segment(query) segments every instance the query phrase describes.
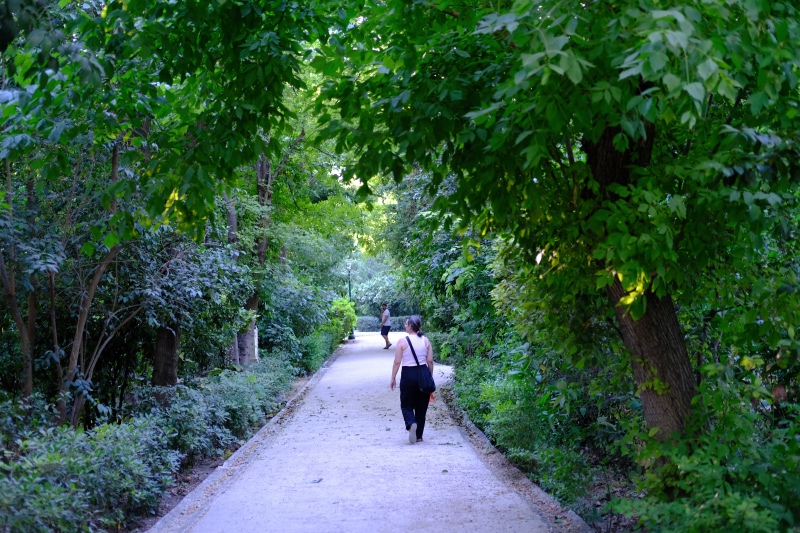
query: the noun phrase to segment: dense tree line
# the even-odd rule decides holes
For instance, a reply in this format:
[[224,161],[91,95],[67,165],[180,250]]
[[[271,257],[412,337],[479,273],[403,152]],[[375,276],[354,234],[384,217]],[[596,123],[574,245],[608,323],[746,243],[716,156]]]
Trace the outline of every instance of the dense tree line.
[[[339,115],[326,116],[328,136],[357,154],[350,176],[364,180],[376,174],[392,175],[401,186],[392,240],[405,243],[395,248],[427,318],[449,334],[442,349],[461,366],[461,400],[520,462],[569,500],[584,483],[567,483],[566,473],[588,463],[578,455],[630,461],[621,473],[640,465],[647,499],[619,500],[612,507],[637,516],[649,528],[786,530],[796,522],[798,435],[797,415],[799,354],[795,326],[797,316],[798,114],[796,6],[789,2],[519,2],[503,7],[464,3],[426,4],[395,2],[371,6],[363,23],[342,28],[338,46],[327,49],[320,68],[358,73],[328,82],[318,101],[333,104]],[[359,43],[379,43],[366,52]]]
[[[90,427],[103,417],[120,416],[136,379],[174,386],[180,377],[251,363],[257,325],[260,344],[304,371],[312,369],[354,318],[349,303],[332,300],[355,270],[362,313],[381,298],[417,311],[440,330],[439,351],[459,366],[456,395],[506,450],[564,498],[575,492],[564,473],[611,465],[620,476],[638,468],[647,499],[615,499],[612,508],[637,516],[646,527],[707,530],[741,524],[749,530],[789,530],[797,522],[798,398],[800,342],[794,329],[798,311],[798,79],[800,30],[795,3],[757,0],[596,2],[520,0],[512,3],[446,2],[162,2],[143,0],[73,4],[9,0],[0,5],[3,64],[1,157],[6,174],[0,272],[5,297],[0,375],[4,390],[28,399],[39,393],[56,406],[58,422]],[[381,189],[394,200],[367,216],[353,202]],[[352,254],[355,234],[362,251],[380,258],[363,260]],[[409,294],[386,289],[403,279]],[[371,269],[370,260],[403,268]]]

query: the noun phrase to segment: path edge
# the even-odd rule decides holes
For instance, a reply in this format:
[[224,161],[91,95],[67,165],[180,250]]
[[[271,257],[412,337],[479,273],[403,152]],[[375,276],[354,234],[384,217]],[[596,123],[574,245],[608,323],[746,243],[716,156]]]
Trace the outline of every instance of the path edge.
[[[594,533],[594,529],[589,526],[578,514],[562,505],[554,498],[543,490],[518,468],[501,452],[494,446],[484,432],[473,423],[465,411],[457,405],[454,392],[452,388],[452,382],[440,388],[440,392],[446,404],[451,415],[457,423],[465,437],[494,475],[512,486],[516,491],[543,520],[551,531],[570,533]],[[566,523],[556,523],[553,519],[563,519]]]
[[293,397],[289,399],[280,411],[276,414],[244,444],[189,493],[171,510],[150,528],[146,533],[174,533],[187,531],[205,515],[215,497],[239,477],[246,469],[257,455],[258,449],[271,440],[283,429],[282,425],[292,417],[296,409],[305,399],[308,393],[320,380],[350,341],[347,340],[336,348],[309,380]]

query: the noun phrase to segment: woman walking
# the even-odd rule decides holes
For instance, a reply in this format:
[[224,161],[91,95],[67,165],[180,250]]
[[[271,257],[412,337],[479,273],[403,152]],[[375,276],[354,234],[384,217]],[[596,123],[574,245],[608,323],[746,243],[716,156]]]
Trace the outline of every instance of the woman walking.
[[400,388],[400,396],[401,408],[410,444],[422,441],[430,394],[421,392],[418,385],[419,370],[418,361],[420,366],[427,364],[430,371],[433,376],[433,350],[430,342],[423,334],[421,330],[421,319],[417,316],[410,316],[405,323],[405,329],[408,335],[397,342],[390,386],[391,390],[395,390],[397,373],[402,365]]

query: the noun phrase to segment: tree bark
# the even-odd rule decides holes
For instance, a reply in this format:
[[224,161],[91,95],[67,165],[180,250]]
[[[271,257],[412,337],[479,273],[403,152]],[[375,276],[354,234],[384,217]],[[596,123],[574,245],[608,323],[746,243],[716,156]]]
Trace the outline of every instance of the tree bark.
[[53,348],[55,355],[55,364],[59,393],[56,404],[59,415],[59,419],[63,421],[66,420],[66,397],[67,393],[66,386],[64,379],[63,369],[60,358],[61,349],[58,342],[57,324],[55,306],[55,273],[50,270],[49,275],[50,311],[50,318],[52,334]]
[[[24,399],[32,396],[32,364],[34,344],[33,336],[35,328],[36,294],[35,289],[29,294],[28,303],[28,317],[23,317],[21,309],[17,301],[14,264],[15,260],[15,244],[11,242],[9,252],[9,266],[5,262],[4,254],[0,251],[0,276],[8,305],[19,334],[23,370],[21,394]],[[14,193],[10,160],[6,158],[5,165],[7,180],[6,201],[9,205],[8,216],[9,225],[13,222],[13,203]]]
[[24,396],[27,397],[32,394],[33,384],[33,352],[35,348],[36,336],[36,323],[38,300],[37,284],[34,276],[30,275],[31,289],[28,294],[27,325],[28,348],[27,353],[23,355],[24,389]]
[[153,369],[152,384],[155,386],[162,386],[169,387],[177,385],[178,369],[178,353],[180,342],[180,326],[175,324],[168,327],[161,326],[157,332],[156,343],[153,360]]
[[[229,198],[227,194],[223,193],[223,197],[226,203],[228,229],[227,230],[227,236],[228,244],[232,245],[238,243],[238,216],[234,200]],[[238,335],[234,335],[228,348],[226,355],[226,363],[234,365],[241,365],[240,357],[239,342]]]
[[[247,330],[237,336],[238,349],[240,364],[245,365],[258,361],[255,351],[256,343],[255,337],[256,331],[256,321],[254,318],[249,325]],[[244,308],[251,311],[257,311],[260,299],[257,293],[254,293],[247,301]]]
[[647,299],[645,314],[638,320],[633,320],[624,307],[617,305],[626,292],[617,278],[608,289],[608,294],[619,322],[624,343],[630,354],[634,377],[642,403],[645,420],[649,428],[659,428],[655,438],[665,441],[674,433],[683,434],[690,416],[692,400],[696,394],[695,381],[690,360],[671,297],[667,295],[661,298],[652,293],[644,294]]
[[92,301],[104,273],[114,258],[119,252],[121,246],[117,245],[110,250],[106,254],[94,273],[89,287],[85,293],[81,295],[78,318],[75,335],[72,346],[67,375],[67,381],[73,381],[77,372],[78,360],[84,340],[85,327]]
[[[81,296],[75,335],[73,340],[66,379],[67,383],[74,382],[77,373],[79,359],[85,340],[85,328],[92,302],[101,279],[105,271],[119,252],[121,246],[117,245],[107,252],[95,271],[88,289]],[[77,427],[79,422],[85,398],[82,394],[75,398],[72,415],[70,421],[73,426]],[[61,419],[59,423],[64,424],[67,419]]]
[[228,229],[227,230],[227,239],[229,244],[234,244],[238,242],[238,215],[237,215],[235,203],[232,198],[229,198],[227,194],[223,192],[223,198],[226,204],[227,218]]
[[[291,155],[305,139],[305,133],[303,129],[299,136],[291,142],[276,169],[269,158],[262,154],[255,166],[257,195],[259,203],[263,210],[258,221],[263,234],[256,240],[254,251],[259,265],[263,266],[266,261],[266,253],[269,242],[267,233],[271,220],[270,213],[268,209],[272,207],[273,195],[273,188],[276,178],[283,172]],[[257,354],[256,319],[249,324],[247,331],[237,335],[227,353],[228,360],[236,364],[244,365],[258,360]],[[238,221],[233,201],[224,195],[227,206],[228,232],[228,241],[231,245],[237,242]],[[258,312],[259,296],[257,290],[248,299],[245,305],[245,309]]]
[[[691,363],[670,294],[660,298],[647,291],[645,313],[640,319],[634,320],[619,303],[625,292],[619,279],[615,277],[613,284],[607,288],[607,294],[616,314],[622,333],[623,341],[631,356],[634,376],[642,402],[645,420],[649,428],[659,428],[655,437],[662,441],[669,439],[672,433],[683,434],[690,415],[692,398],[697,394]],[[637,140],[624,153],[614,149],[613,137],[621,132],[620,127],[606,128],[596,142],[584,141],[582,147],[587,155],[587,162],[594,178],[600,186],[600,193],[608,199],[612,194],[608,189],[611,184],[630,185],[632,168],[648,166],[651,160],[655,127],[649,123],[645,124],[646,138]]]

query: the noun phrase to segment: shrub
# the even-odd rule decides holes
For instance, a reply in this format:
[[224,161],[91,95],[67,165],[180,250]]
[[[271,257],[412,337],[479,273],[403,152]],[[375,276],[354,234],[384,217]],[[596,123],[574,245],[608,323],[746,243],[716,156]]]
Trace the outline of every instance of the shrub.
[[324,331],[316,331],[309,335],[300,339],[300,349],[301,357],[298,362],[301,369],[304,373],[312,373],[319,369],[323,362],[331,353],[338,341],[331,332]]
[[473,420],[501,450],[505,451],[510,460],[522,469],[544,489],[566,504],[571,504],[585,495],[595,472],[577,450],[564,414],[551,403],[549,394],[542,395],[524,380],[510,377],[501,364],[482,358],[468,359],[456,369],[455,390],[459,404]]
[[219,455],[237,440],[227,427],[229,415],[208,391],[180,385],[176,387],[142,387],[137,390],[139,401],[137,409],[140,413],[158,413],[165,422],[165,426],[170,436],[169,447],[183,453],[185,464],[192,464],[197,457]]
[[697,417],[683,438],[662,444],[643,435],[629,434],[625,440],[635,439],[646,443],[638,457],[641,462],[652,465],[657,458],[666,465],[648,470],[640,479],[640,487],[647,493],[643,499],[617,500],[611,505],[615,511],[637,516],[641,525],[650,530],[661,531],[716,531],[729,530],[754,532],[788,531],[800,522],[800,433],[800,406],[784,405],[785,416],[771,421],[772,411],[759,412],[741,399],[750,395],[746,385],[721,381],[715,384],[704,382],[696,399],[698,411],[706,415]]
[[38,434],[20,442],[14,452],[14,460],[0,465],[6,475],[0,478],[0,525],[15,531],[91,530],[104,525],[113,525],[136,513],[155,510],[160,496],[169,485],[179,465],[180,453],[168,448],[169,435],[162,427],[164,421],[155,415],[135,418],[124,424],[107,424],[86,432],[67,427],[42,429]]
[[350,334],[357,324],[357,319],[354,308],[354,303],[345,298],[340,298],[333,301],[328,312],[329,323],[324,326],[323,330],[329,332],[333,335],[337,342]]
[[282,359],[287,357],[283,354],[263,358],[257,363],[247,367],[245,371],[224,370],[200,381],[199,386],[206,396],[207,401],[212,408],[221,410],[226,414],[224,425],[236,438],[243,439],[249,437],[254,429],[264,424],[268,415],[278,410],[279,404],[278,398],[289,389],[292,376],[291,370]]
[[101,425],[89,431],[76,430],[70,427],[53,427],[54,409],[36,396],[27,404],[0,402],[0,431],[6,462],[0,461],[0,531],[88,531],[116,527],[131,516],[156,510],[160,497],[174,478],[182,459],[190,461],[199,456],[220,453],[239,439],[245,439],[279,407],[282,395],[289,387],[292,377],[287,353],[274,353],[241,371],[221,370],[188,386],[172,388],[141,387],[135,391],[136,403],[129,408],[125,423]]
[[259,346],[263,349],[269,351],[280,351],[294,353],[299,352],[299,342],[290,326],[272,322],[259,327]]
[[434,359],[437,361],[446,361],[449,348],[446,347],[447,335],[439,332],[430,332],[425,331],[425,335],[431,343],[433,349]]
[[[366,316],[358,316],[355,329],[362,332],[371,332],[380,330],[380,321],[378,317]],[[408,316],[392,316],[390,319],[391,327],[390,331],[395,331],[403,332],[405,331],[404,326],[405,322],[408,318]],[[423,332],[424,330],[424,323],[423,325]]]

